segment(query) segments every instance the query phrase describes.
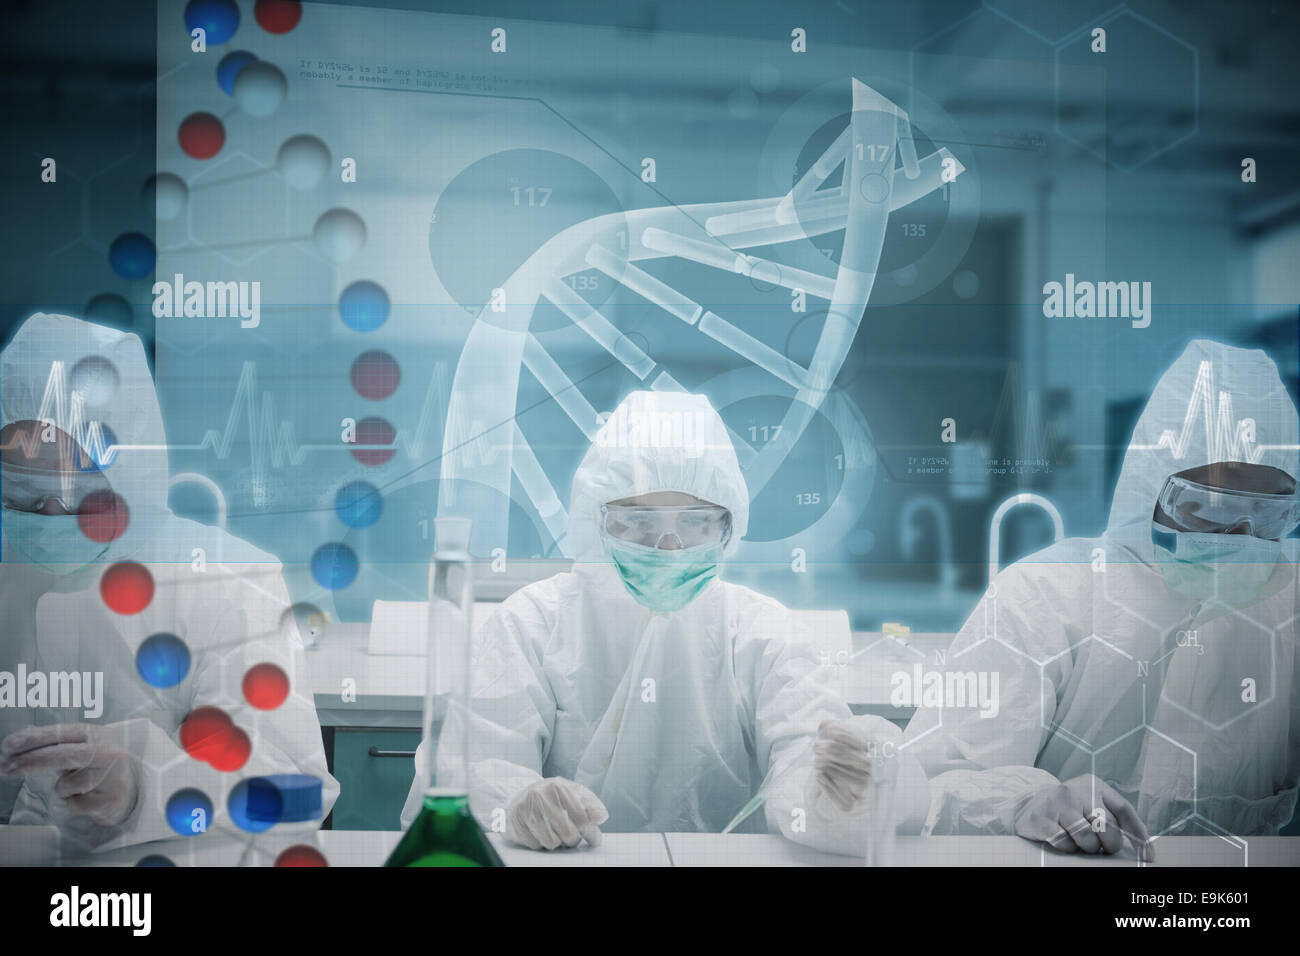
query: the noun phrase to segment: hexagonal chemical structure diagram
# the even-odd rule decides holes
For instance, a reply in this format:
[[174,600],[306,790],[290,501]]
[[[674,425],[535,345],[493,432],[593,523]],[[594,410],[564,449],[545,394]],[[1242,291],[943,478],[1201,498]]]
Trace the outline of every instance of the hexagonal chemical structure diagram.
[[1276,693],[1276,649],[1272,632],[1243,613],[1232,611],[1202,623],[1194,623],[1175,636],[1179,649],[1165,660],[1160,700],[1221,737],[1221,747],[1231,726],[1270,706]]
[[[1132,170],[1179,145],[1197,132],[1199,104],[1199,57],[1197,49],[1151,21],[1127,9],[1097,23],[1088,25],[1063,40],[1055,51],[1056,129],[1061,135],[1117,169]],[[1095,52],[1094,29],[1105,30],[1105,52]]]
[[1055,44],[1076,30],[1115,12],[1117,5],[1111,0],[1075,0],[1069,4],[1045,3],[1040,0],[992,0],[984,5],[991,11],[1004,17],[1048,44]]
[[[233,153],[191,178],[188,224],[192,244],[214,253],[237,267],[245,265],[274,247],[293,241],[285,232],[285,213],[288,191],[280,177],[242,153]],[[227,276],[186,276],[195,279],[230,279],[238,277],[232,274]]]

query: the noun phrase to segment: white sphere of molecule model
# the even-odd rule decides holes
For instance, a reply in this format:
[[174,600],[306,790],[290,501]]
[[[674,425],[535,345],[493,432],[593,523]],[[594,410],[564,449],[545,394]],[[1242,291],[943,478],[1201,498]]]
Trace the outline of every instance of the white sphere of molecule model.
[[239,107],[249,116],[262,117],[272,114],[282,103],[287,93],[287,83],[282,72],[271,63],[259,61],[243,67],[236,76],[233,86],[233,95]]
[[174,220],[184,213],[188,200],[188,187],[177,175],[163,172],[150,177],[142,191],[142,199],[146,206],[151,206],[155,215],[158,220]]
[[366,235],[366,227],[359,215],[348,209],[336,208],[327,211],[318,219],[313,229],[313,240],[319,252],[328,260],[336,264],[344,263],[355,257],[365,243]]
[[85,403],[90,406],[104,406],[111,400],[120,385],[120,375],[113,363],[106,358],[92,355],[78,361],[71,370],[69,381],[72,390],[81,394]]
[[277,168],[288,186],[294,189],[303,190],[314,188],[322,181],[328,171],[330,162],[329,150],[322,141],[312,136],[304,134],[291,137],[281,146],[277,158]]

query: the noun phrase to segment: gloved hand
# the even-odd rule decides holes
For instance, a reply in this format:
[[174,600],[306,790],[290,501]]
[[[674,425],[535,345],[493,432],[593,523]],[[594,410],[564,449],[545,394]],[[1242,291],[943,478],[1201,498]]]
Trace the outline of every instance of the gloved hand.
[[850,720],[833,720],[820,723],[818,737],[814,745],[814,774],[817,784],[839,809],[847,813],[859,808],[866,796],[871,776],[873,758],[878,755],[881,743],[857,722]]
[[553,777],[542,780],[523,789],[514,796],[507,807],[506,838],[533,850],[576,846],[582,838],[592,847],[599,846],[601,841],[599,825],[608,819],[608,812],[597,796],[585,785],[560,777]]
[[134,810],[139,794],[138,771],[130,755],[123,750],[112,729],[83,723],[69,723],[26,728],[8,735],[0,746],[0,772],[11,777],[43,771],[54,771],[60,773],[52,791],[75,812],[86,816],[100,826],[116,826],[124,822]]
[[1128,836],[1144,862],[1154,862],[1154,851],[1146,827],[1131,804],[1110,785],[1090,774],[1084,774],[1065,782],[1045,786],[1033,792],[1017,810],[1014,819],[1016,833],[1028,839],[1047,843],[1059,851],[1114,854],[1122,848],[1124,835]]

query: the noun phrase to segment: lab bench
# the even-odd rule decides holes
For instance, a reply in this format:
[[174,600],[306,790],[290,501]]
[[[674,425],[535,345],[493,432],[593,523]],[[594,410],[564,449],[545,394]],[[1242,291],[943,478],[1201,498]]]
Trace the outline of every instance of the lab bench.
[[[498,833],[488,835],[508,866],[861,866],[863,861],[855,857],[823,853],[771,834],[613,833],[604,835],[601,845],[549,852],[532,851],[506,843]],[[168,840],[60,861],[68,865],[133,866],[145,855],[161,855],[181,866],[271,865],[278,853],[291,844],[315,846],[332,866],[381,866],[402,835],[396,831],[322,830],[296,837],[266,835],[253,840],[232,838],[214,832],[197,839]],[[1130,846],[1112,857],[1061,853],[1016,837],[974,836],[898,837],[892,860],[895,866],[1138,867],[1140,862]],[[1300,866],[1300,837],[1263,837],[1227,840],[1210,836],[1170,837],[1155,840],[1156,867]]]
[[[316,707],[322,728],[329,768],[342,789],[327,825],[335,830],[383,830],[396,828],[414,773],[413,754],[420,740],[426,663],[422,654],[369,654],[369,623],[330,623],[318,645],[307,653]],[[904,725],[913,710],[890,705],[891,676],[920,662],[936,668],[935,653],[947,649],[951,634],[884,635],[879,633],[848,633],[846,622],[842,634],[830,638],[819,652],[829,664],[835,688],[857,714],[877,714]],[[483,616],[476,607],[476,621]]]

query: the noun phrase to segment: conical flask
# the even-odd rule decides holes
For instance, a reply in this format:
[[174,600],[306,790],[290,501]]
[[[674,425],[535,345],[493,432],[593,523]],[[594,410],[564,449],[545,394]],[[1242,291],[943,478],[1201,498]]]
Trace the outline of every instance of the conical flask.
[[[505,865],[470,811],[468,793],[470,678],[473,597],[471,557],[469,551],[471,520],[466,518],[439,517],[434,519],[434,551],[429,573],[427,672],[423,715],[423,730],[428,766],[423,808],[388,859],[385,866],[501,866]],[[434,729],[441,715],[441,729]]]

